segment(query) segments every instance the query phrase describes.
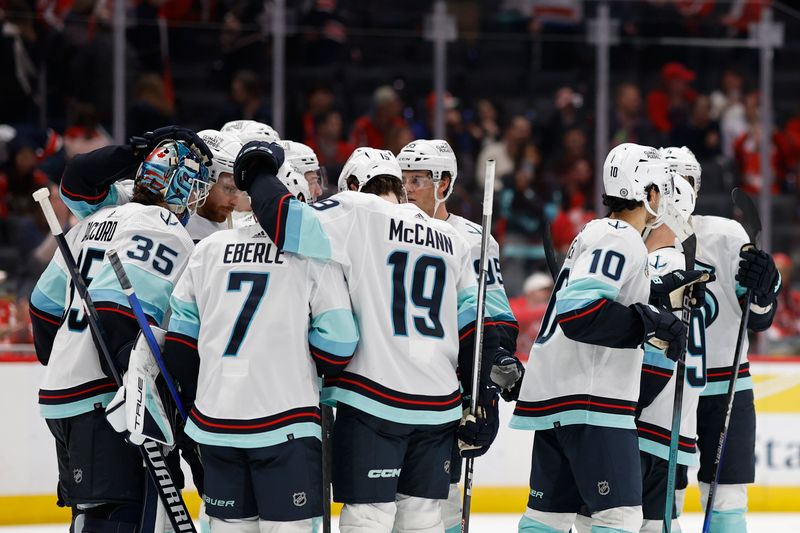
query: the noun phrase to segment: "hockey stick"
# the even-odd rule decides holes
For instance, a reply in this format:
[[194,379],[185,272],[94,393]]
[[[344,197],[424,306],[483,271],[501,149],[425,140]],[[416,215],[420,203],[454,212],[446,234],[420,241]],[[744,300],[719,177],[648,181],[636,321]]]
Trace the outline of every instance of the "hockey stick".
[[[480,264],[480,269],[478,279],[477,309],[472,376],[472,385],[470,403],[470,413],[475,417],[477,413],[477,401],[482,354],[486,281],[488,269],[488,247],[491,229],[495,174],[495,160],[491,159],[486,161],[483,207]],[[468,533],[474,472],[474,457],[466,459],[461,529],[462,533]]]
[[172,397],[183,420],[186,421],[188,416],[180,399],[176,388],[174,382],[165,365],[159,345],[153,334],[140,302],[134,290],[116,250],[110,249],[106,253],[110,263],[135,316],[138,324],[158,365],[159,369],[166,383]]
[[[67,242],[49,199],[50,193],[46,187],[33,192],[33,198],[40,206],[61,253],[74,288],[82,301],[93,337],[96,342],[117,386],[122,386],[122,380],[109,350],[98,314]],[[159,443],[146,441],[138,447],[144,461],[146,469],[157,490],[171,524],[176,532],[197,533],[187,508],[168,468]]]
[[560,269],[558,265],[552,238],[551,229],[549,222],[545,221],[542,231],[542,239],[545,257],[548,269],[554,282],[556,281]]
[[[722,463],[735,395],[743,346],[747,333],[747,324],[749,320],[750,308],[753,297],[752,290],[748,289],[745,294],[743,312],[739,327],[731,377],[728,386],[726,414],[718,445],[713,468],[713,480],[710,485],[706,505],[702,533],[708,533],[711,523],[711,519]],[[759,214],[753,200],[739,188],[734,188],[731,194],[734,205],[739,208],[743,216],[742,224],[750,241],[749,247],[754,248],[762,229]]]
[[323,518],[322,527],[323,533],[331,533],[331,493],[332,471],[332,434],[334,417],[332,407],[320,403],[321,415],[322,459],[323,507]]

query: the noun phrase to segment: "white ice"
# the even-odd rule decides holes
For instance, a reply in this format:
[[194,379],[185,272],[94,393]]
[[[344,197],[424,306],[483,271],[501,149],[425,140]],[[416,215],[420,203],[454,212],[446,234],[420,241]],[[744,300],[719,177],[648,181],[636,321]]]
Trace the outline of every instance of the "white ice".
[[[800,514],[790,513],[773,514],[769,513],[753,513],[748,515],[748,533],[800,533]],[[517,529],[518,515],[502,514],[475,514],[472,518],[470,530],[473,533],[514,533]],[[65,533],[69,528],[65,525],[38,525],[34,526],[0,526],[0,533]],[[700,533],[702,525],[702,514],[687,514],[682,517],[683,533]],[[334,519],[334,530],[338,531],[335,517]]]

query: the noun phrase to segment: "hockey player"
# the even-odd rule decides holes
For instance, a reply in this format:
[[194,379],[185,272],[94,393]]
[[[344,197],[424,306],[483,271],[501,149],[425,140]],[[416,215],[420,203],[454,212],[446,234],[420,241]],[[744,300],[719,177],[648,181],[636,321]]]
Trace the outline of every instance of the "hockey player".
[[[214,533],[297,533],[313,531],[312,518],[322,515],[322,495],[319,393],[318,375],[335,376],[345,368],[359,339],[343,273],[339,264],[314,261],[280,251],[258,224],[216,233],[203,239],[196,247],[171,299],[172,314],[166,339],[165,362],[181,388],[183,405],[193,406],[185,431],[195,441],[200,443],[206,483],[203,497]],[[292,170],[293,177],[305,183],[303,176]]]
[[197,134],[209,148],[213,155],[209,171],[209,181],[212,185],[206,202],[198,208],[196,216],[191,217],[186,228],[195,243],[217,231],[232,228],[231,216],[237,204],[241,193],[235,186],[233,182],[233,164],[242,144],[235,136],[213,130],[203,130]]
[[[643,523],[640,532],[657,533],[662,532],[665,509],[671,427],[676,379],[675,363],[648,343],[645,348],[637,424],[642,465],[643,487]],[[678,449],[675,506],[675,518],[680,514],[688,481],[687,467],[699,464],[695,441],[696,429],[696,410],[700,393],[705,385],[705,355],[706,351],[702,308],[705,300],[705,283],[714,279],[710,274],[703,277],[704,281],[693,285],[693,306],[688,347],[685,357],[686,373],[681,412],[681,425]],[[649,252],[649,267],[652,275],[668,277],[674,272],[686,269],[685,256],[675,245],[675,234],[666,223],[651,231],[646,241]],[[691,184],[677,175],[674,179],[674,203],[680,217],[688,226],[695,206],[695,193]],[[662,305],[672,309],[680,317],[682,306],[682,295],[678,292],[671,298],[662,292]],[[680,524],[673,520],[672,531],[680,531]],[[703,243],[697,243],[701,250]]]
[[[462,217],[448,213],[445,203],[453,190],[457,174],[457,161],[449,144],[444,140],[417,140],[405,146],[397,156],[402,172],[409,203],[415,204],[429,216],[449,222],[471,247],[471,259],[477,276],[480,266],[482,228]],[[501,348],[492,370],[491,380],[502,390],[504,398],[510,401],[516,399],[524,368],[515,355],[518,326],[507,299],[500,270],[499,247],[497,241],[490,235],[489,244],[489,266],[486,285],[486,301],[487,313],[498,330]],[[456,442],[451,461],[451,482],[448,499],[442,504],[443,521],[446,533],[461,531],[461,492],[458,486],[461,476],[461,459]]]
[[594,529],[630,533],[638,531],[642,521],[641,473],[634,417],[638,395],[644,342],[670,343],[669,356],[677,360],[687,331],[676,315],[647,304],[650,294],[647,252],[640,233],[657,222],[671,194],[671,175],[656,149],[624,143],[611,150],[603,166],[604,203],[609,209],[609,217],[589,222],[573,242],[557,280],[541,328],[531,352],[511,428],[535,430],[530,491],[527,509],[519,524],[519,532],[568,532],[583,504],[588,508]]
[[[447,498],[452,434],[462,414],[457,365],[465,376],[471,375],[477,285],[467,244],[450,225],[432,218],[412,204],[393,205],[403,196],[400,169],[393,155],[372,149],[357,150],[348,161],[339,180],[369,195],[345,191],[309,207],[295,201],[273,176],[281,163],[282,151],[277,144],[247,143],[237,159],[235,177],[240,188],[249,191],[258,221],[279,247],[308,256],[335,260],[343,265],[362,338],[353,359],[340,377],[331,381],[327,398],[339,405],[334,429],[333,478],[335,500],[345,502],[339,528],[344,532],[443,531],[439,500]],[[498,341],[493,326],[486,326],[482,367],[478,402],[482,406],[477,419],[464,422],[458,432],[466,454],[480,455],[489,447],[497,431],[497,393],[488,380]],[[468,379],[465,394],[472,394]]]
[[[751,288],[754,296],[747,328],[755,333],[769,328],[775,315],[781,282],[772,257],[764,251],[744,248],[750,240],[739,222],[720,217],[695,215],[693,225],[700,246],[696,262],[697,266],[715,274],[716,280],[708,284],[706,295],[706,385],[699,400],[697,413],[698,447],[700,454],[700,468],[698,473],[702,502],[705,507],[713,472],[713,467],[727,408],[726,399],[737,340],[735,330],[741,320],[743,299],[746,290]],[[751,378],[747,358],[748,340],[745,336],[734,402],[711,522],[711,532],[740,533],[746,531],[747,483],[753,483],[755,474],[755,413]],[[669,147],[662,152],[675,171],[688,179],[699,194],[701,179],[701,167],[688,148]]]
[[284,148],[285,159],[285,163],[291,164],[296,170],[303,174],[307,181],[311,196],[308,202],[314,202],[322,196],[325,186],[325,175],[324,170],[320,166],[317,156],[311,148],[305,144],[294,141],[283,140],[278,143]]
[[[73,512],[72,530],[76,532],[136,531],[142,511],[144,476],[140,454],[117,434],[106,421],[104,409],[118,389],[106,362],[98,353],[81,303],[68,279],[63,259],[58,251],[38,282],[31,298],[31,315],[38,359],[48,367],[39,394],[40,409],[55,440],[59,467],[58,504],[70,506]],[[130,202],[97,210],[71,229],[66,236],[97,310],[115,366],[121,375],[126,370],[131,346],[140,329],[105,254],[110,248],[117,249],[148,318],[154,325],[161,322],[168,307],[168,298],[190,255],[193,244],[181,222],[207,195],[207,173],[197,154],[184,142],[162,140],[140,165]],[[109,186],[100,194],[66,193],[95,204],[84,204],[84,214],[115,194]]]

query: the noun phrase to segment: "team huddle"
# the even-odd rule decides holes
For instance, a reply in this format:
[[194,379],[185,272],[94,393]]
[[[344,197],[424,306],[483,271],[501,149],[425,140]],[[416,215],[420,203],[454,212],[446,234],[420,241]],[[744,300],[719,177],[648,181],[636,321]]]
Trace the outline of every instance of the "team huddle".
[[[60,196],[79,221],[65,236],[76,270],[57,252],[30,297],[37,358],[48,367],[39,393],[41,413],[55,439],[59,470],[58,505],[72,508],[71,533],[180,531],[168,499],[158,497],[136,445],[156,441],[178,486],[182,486],[180,456],[188,464],[205,506],[201,522],[214,533],[316,532],[325,505],[322,420],[328,407],[336,407],[330,457],[334,500],[344,504],[338,525],[342,532],[452,532],[461,530],[461,464],[488,451],[499,430],[499,401],[517,401],[510,427],[535,431],[528,505],[518,527],[520,532],[661,532],[665,516],[670,436],[677,365],[686,365],[686,392],[682,403],[674,518],[681,510],[688,466],[699,464],[701,489],[707,492],[713,480],[714,455],[726,413],[726,396],[745,291],[752,291],[748,328],[756,332],[770,327],[781,282],[770,255],[751,247],[743,227],[733,220],[693,215],[702,170],[689,149],[620,145],[609,152],[602,172],[608,216],[588,223],[573,241],[560,272],[526,367],[515,356],[518,328],[503,287],[498,243],[489,235],[481,355],[475,358],[482,227],[446,211],[458,172],[455,155],[445,140],[417,140],[394,153],[359,147],[346,162],[337,183],[339,192],[322,200],[323,173],[310,147],[281,139],[268,125],[235,120],[218,131],[167,127],[73,158],[61,179]],[[745,532],[746,484],[753,482],[755,415],[747,362],[740,366],[732,419],[710,531]],[[107,255],[119,257],[146,319],[140,320]],[[677,225],[697,235],[697,259],[687,269]],[[94,325],[70,275],[83,279],[102,329]],[[689,327],[680,318],[684,290],[692,294]],[[143,327],[157,339],[157,347],[144,342]],[[100,357],[102,339],[111,357]]]

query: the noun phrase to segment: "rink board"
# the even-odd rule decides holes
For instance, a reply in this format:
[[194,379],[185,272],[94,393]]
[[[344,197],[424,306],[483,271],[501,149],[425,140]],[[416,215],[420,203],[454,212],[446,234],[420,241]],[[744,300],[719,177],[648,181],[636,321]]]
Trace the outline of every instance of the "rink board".
[[[38,413],[37,392],[44,368],[37,363],[0,363],[0,409],[3,432],[0,448],[0,524],[63,522],[69,520],[69,513],[55,506],[56,466],[53,440]],[[756,382],[755,390],[758,419],[756,446],[756,484],[750,488],[750,512],[800,512],[800,359],[770,362],[758,357],[750,367]],[[473,503],[475,512],[508,513],[522,513],[527,498],[532,432],[517,431],[503,428],[490,452],[476,462],[476,477]],[[699,511],[699,496],[695,487],[690,486],[685,512]],[[195,491],[187,491],[187,503],[195,510],[200,501]],[[512,407],[504,403],[500,414],[507,424]]]

